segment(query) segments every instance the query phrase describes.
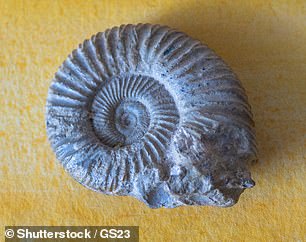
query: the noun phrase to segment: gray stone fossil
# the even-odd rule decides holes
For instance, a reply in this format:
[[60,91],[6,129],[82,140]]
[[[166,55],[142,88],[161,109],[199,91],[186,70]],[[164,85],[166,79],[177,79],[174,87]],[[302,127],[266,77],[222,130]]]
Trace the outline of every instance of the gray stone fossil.
[[113,28],[97,34],[86,40],[66,59],[55,75],[49,90],[46,108],[46,124],[49,140],[56,155],[67,172],[78,182],[95,191],[111,195],[127,195],[135,197],[152,208],[165,207],[171,208],[183,205],[210,205],[227,207],[236,203],[241,193],[247,188],[255,186],[247,167],[250,162],[257,159],[254,126],[251,111],[246,94],[237,77],[225,63],[207,46],[181,32],[165,26],[146,24],[128,25]]

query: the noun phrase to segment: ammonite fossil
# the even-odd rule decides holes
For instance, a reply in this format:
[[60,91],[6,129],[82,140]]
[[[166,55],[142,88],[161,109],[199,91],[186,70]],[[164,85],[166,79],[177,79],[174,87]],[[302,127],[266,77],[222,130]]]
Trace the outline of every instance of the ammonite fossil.
[[165,26],[147,24],[129,25],[116,27],[97,34],[86,40],[66,59],[56,74],[48,92],[46,122],[48,135],[53,149],[67,172],[79,182],[92,190],[112,195],[128,195],[136,197],[152,208],[163,207],[174,207],[182,205],[203,205],[230,206],[236,203],[243,190],[254,185],[247,168],[249,162],[256,159],[256,147],[251,110],[245,92],[236,76],[226,64],[207,46],[181,32]]

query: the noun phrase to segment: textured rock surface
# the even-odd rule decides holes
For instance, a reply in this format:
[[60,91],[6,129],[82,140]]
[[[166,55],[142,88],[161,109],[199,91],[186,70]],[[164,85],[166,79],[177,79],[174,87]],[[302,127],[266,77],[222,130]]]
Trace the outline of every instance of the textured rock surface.
[[113,195],[128,195],[136,197],[151,207],[174,207],[182,205],[205,205],[230,206],[236,203],[243,190],[254,185],[247,168],[248,162],[256,159],[256,147],[252,117],[245,93],[239,81],[226,64],[208,47],[180,32],[164,26],[139,24],[121,26],[98,34],[87,40],[67,58],[56,74],[49,90],[47,105],[47,130],[51,144],[58,158],[66,169],[78,182],[95,191]]

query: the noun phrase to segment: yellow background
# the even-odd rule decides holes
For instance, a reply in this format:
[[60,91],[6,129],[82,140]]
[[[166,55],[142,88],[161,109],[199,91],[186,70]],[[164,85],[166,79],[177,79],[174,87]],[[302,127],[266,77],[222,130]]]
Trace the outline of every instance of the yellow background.
[[[306,161],[305,156],[306,82],[306,4],[304,0],[272,1],[265,0],[239,1],[180,1],[176,0],[90,1],[22,1],[0,0],[0,111],[0,235],[2,241],[4,225],[139,225],[141,241],[306,241]],[[230,208],[196,207],[182,207],[174,209],[150,209],[135,199],[127,197],[111,197],[90,191],[75,182],[60,166],[50,148],[45,132],[44,115],[47,90],[54,73],[70,52],[81,42],[95,33],[115,25],[141,22],[160,23],[179,29],[204,42],[224,58],[239,76],[249,96],[255,119],[259,149],[259,162],[250,168],[257,185],[243,194],[238,204]]]

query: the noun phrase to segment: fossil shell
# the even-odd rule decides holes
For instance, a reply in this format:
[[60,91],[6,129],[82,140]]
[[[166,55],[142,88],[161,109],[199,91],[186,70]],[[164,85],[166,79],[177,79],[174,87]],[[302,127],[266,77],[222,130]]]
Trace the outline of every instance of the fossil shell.
[[211,49],[181,32],[165,26],[144,24],[115,27],[93,36],[82,44],[66,59],[56,74],[48,93],[46,118],[47,132],[53,149],[67,172],[86,187],[105,194],[134,196],[152,208],[163,207],[174,207],[182,205],[203,205],[230,206],[236,203],[243,190],[254,185],[247,168],[248,162],[256,159],[256,147],[251,110],[243,88],[234,73]]

